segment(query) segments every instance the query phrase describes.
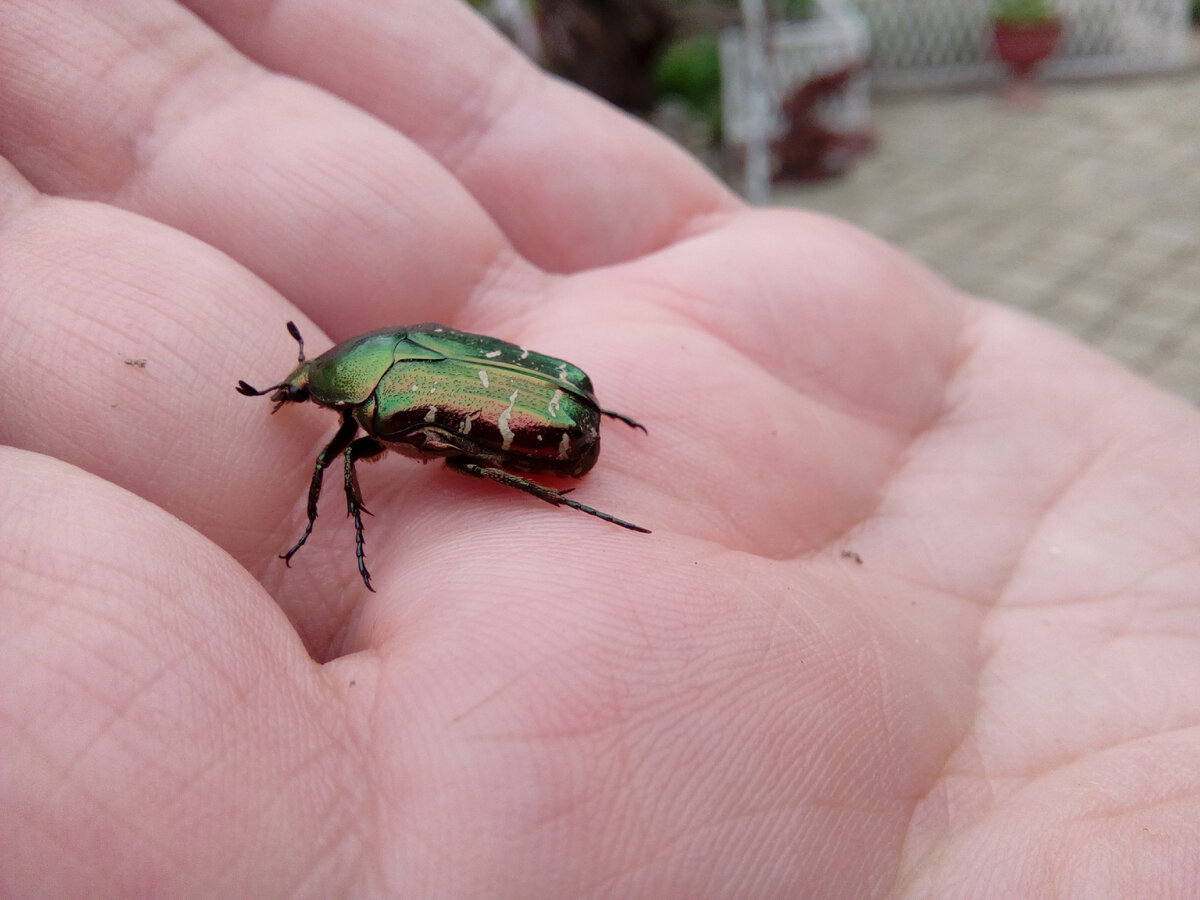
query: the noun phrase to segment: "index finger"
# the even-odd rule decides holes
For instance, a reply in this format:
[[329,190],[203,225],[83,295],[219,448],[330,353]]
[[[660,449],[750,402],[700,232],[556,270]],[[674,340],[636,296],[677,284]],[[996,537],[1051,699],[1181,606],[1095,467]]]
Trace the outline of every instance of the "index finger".
[[316,319],[348,334],[388,321],[451,319],[496,267],[503,271],[518,263],[497,225],[443,166],[393,128],[321,90],[254,65],[176,3],[130,3],[120,10],[77,3],[43,4],[29,2],[0,7],[0,55],[10,76],[0,79],[0,150],[41,192],[103,201],[133,210],[199,237],[259,275]]
[[663,247],[702,227],[706,217],[739,209],[739,201],[692,158],[641,123],[576,88],[542,74],[465,3],[404,0],[382,5],[349,1],[289,3],[286,16],[269,0],[231,4],[215,0],[187,0],[187,5],[244,52],[268,66],[322,86],[393,125],[433,155],[459,179],[525,257],[550,271],[567,272],[632,259]]

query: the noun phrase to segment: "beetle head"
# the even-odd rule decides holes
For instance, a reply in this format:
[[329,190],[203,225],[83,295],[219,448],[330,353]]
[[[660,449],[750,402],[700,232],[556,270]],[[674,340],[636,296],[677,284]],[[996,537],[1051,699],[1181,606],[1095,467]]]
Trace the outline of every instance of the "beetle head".
[[304,342],[295,324],[289,320],[286,328],[299,345],[297,368],[282,382],[261,390],[256,389],[243,380],[238,382],[237,391],[246,396],[259,396],[270,393],[273,402],[272,415],[284,404],[289,402],[300,403],[309,400],[309,366],[304,355]]

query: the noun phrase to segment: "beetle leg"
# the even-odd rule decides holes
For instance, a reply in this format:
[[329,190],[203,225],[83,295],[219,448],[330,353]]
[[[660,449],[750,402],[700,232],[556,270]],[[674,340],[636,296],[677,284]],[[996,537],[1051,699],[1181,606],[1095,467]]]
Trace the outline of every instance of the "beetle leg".
[[451,457],[446,460],[447,466],[462,473],[490,480],[525,492],[554,505],[563,505],[627,529],[643,533],[650,533],[649,530],[588,506],[566,497],[564,493],[541,485],[501,469],[480,464],[465,457]]
[[347,501],[347,514],[353,516],[356,533],[356,555],[359,572],[368,590],[374,591],[365,562],[363,527],[361,512],[371,514],[363,502],[356,471],[355,464],[359,459],[376,457],[384,452],[385,448],[375,439],[367,435],[352,442],[344,451],[345,466],[344,475],[344,485]]
[[619,420],[634,428],[642,430],[644,433],[648,433],[646,428],[641,424],[630,417],[610,410],[601,409],[600,412],[605,416]]
[[342,423],[333,438],[317,456],[308,495],[307,512],[308,519],[304,533],[297,543],[289,550],[280,556],[290,566],[291,557],[304,545],[311,533],[317,513],[318,501],[321,490],[324,470],[331,460],[342,454],[350,444],[358,428],[357,423],[348,415],[344,413]]

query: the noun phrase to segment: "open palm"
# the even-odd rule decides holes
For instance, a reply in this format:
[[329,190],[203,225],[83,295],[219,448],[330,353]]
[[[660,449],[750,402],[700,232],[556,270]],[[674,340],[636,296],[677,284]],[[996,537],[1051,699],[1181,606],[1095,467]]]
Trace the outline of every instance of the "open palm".
[[[18,896],[782,897],[1184,894],[1197,883],[1200,836],[1200,519],[1196,412],[1040,324],[959,294],[899,252],[838,222],[807,214],[748,210],[682,154],[628,119],[533,70],[459,3],[400,0],[391,4],[137,3],[120,10],[29,0],[0,4],[0,439],[0,894]],[[368,328],[436,320],[574,361],[593,377],[602,404],[646,423],[648,435],[607,422],[602,457],[572,497],[654,531],[642,536],[504,488],[393,456],[361,469],[374,595],[359,580],[341,493],[331,478],[314,534],[288,570],[277,557],[299,537],[311,461],[337,424],[330,412],[239,397],[235,383],[274,384],[295,364],[284,321],[296,319],[312,353]]]

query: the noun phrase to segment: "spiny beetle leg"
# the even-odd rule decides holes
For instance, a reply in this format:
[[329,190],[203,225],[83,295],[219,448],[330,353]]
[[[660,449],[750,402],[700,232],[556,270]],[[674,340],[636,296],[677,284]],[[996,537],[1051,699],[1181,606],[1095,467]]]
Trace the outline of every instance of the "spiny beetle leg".
[[525,492],[554,505],[563,505],[633,531],[644,533],[651,533],[646,529],[568,498],[563,493],[541,485],[498,468],[489,467],[475,462],[465,457],[452,457],[447,459],[447,465],[454,470],[477,477],[491,480],[503,485],[509,486]]
[[280,557],[290,566],[290,559],[305,543],[312,531],[318,508],[318,502],[321,490],[324,470],[331,460],[342,454],[350,444],[358,428],[357,423],[349,416],[345,414],[341,425],[331,441],[317,456],[309,491],[307,507],[307,524],[303,535],[293,547]]
[[641,424],[632,418],[614,411],[601,409],[600,412],[604,415],[611,418],[619,420],[623,422],[631,427],[642,430],[644,433],[648,433],[646,428]]
[[354,441],[344,451],[345,464],[344,477],[344,485],[347,501],[347,514],[353,517],[356,531],[356,555],[359,572],[368,590],[374,592],[369,573],[365,564],[363,525],[361,513],[371,514],[363,502],[356,471],[355,464],[360,459],[376,457],[384,452],[385,448],[375,439],[367,435]]

